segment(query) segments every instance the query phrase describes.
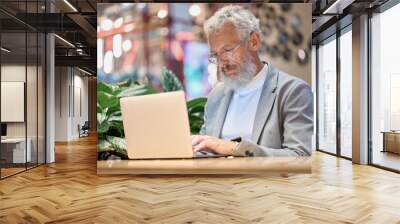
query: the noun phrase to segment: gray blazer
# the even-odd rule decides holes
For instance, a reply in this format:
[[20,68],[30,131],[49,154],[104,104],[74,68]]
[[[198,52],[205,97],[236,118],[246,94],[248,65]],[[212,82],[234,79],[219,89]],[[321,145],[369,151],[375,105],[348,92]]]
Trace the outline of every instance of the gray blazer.
[[[251,139],[241,139],[239,144],[233,152],[234,156],[311,156],[311,145],[313,130],[313,97],[312,92],[308,84],[302,80],[285,73],[274,67],[269,62],[266,78],[259,101],[255,117]],[[233,92],[225,88],[223,83],[219,83],[209,94],[207,103],[205,107],[205,122],[201,129],[200,134],[213,136],[220,138],[222,129]]]

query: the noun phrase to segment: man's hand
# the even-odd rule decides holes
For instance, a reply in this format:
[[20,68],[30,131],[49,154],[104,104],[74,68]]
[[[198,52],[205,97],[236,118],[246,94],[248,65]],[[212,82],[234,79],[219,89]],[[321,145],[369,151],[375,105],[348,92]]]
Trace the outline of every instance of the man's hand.
[[230,141],[223,140],[215,137],[204,135],[193,135],[191,136],[192,140],[192,148],[194,152],[203,150],[206,151],[213,151],[219,154],[226,155],[231,155],[237,143]]

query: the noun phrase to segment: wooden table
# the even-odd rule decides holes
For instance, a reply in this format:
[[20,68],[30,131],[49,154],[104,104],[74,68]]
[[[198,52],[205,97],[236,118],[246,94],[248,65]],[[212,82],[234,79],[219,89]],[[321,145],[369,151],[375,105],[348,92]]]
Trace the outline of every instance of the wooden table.
[[398,154],[400,154],[400,132],[398,131],[385,131],[380,133],[383,133],[383,148],[382,152],[390,152]]
[[244,157],[228,158],[223,157],[219,158],[207,158],[185,159],[147,160],[117,160],[97,161],[97,174],[103,175],[106,174],[168,174],[255,174],[278,173],[310,173],[312,157]]
[[[0,159],[6,160],[5,161],[5,163],[16,164],[24,164],[27,162],[31,162],[32,153],[31,150],[32,146],[32,142],[31,138],[4,138],[6,139],[1,139],[2,154]],[[24,146],[27,145],[27,147]]]

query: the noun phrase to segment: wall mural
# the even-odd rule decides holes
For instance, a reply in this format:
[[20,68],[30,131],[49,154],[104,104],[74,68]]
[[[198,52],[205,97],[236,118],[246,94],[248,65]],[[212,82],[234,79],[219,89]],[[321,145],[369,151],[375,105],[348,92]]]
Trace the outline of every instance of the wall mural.
[[309,21],[302,21],[302,17],[297,13],[293,11],[293,4],[288,3],[274,4],[260,4],[262,3],[256,5],[255,15],[259,18],[263,37],[262,38],[262,49],[261,53],[266,53],[274,58],[280,57],[284,60],[291,63],[295,60],[300,65],[304,65],[308,63],[311,49],[311,39],[305,40],[304,34],[302,31],[303,23],[309,23]]

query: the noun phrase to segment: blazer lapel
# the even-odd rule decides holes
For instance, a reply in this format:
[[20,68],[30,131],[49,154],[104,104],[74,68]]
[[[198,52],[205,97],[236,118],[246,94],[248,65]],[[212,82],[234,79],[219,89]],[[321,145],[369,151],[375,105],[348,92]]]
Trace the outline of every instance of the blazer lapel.
[[252,141],[258,144],[258,141],[266,121],[268,117],[272,110],[273,105],[275,101],[277,84],[278,74],[277,70],[269,62],[268,66],[267,75],[264,83],[262,92],[258,104],[252,131]]
[[231,99],[233,93],[231,90],[227,90],[224,95],[224,96],[221,101],[219,108],[216,114],[215,123],[215,125],[213,129],[212,136],[219,137],[220,137],[222,129],[225,119],[227,112]]

